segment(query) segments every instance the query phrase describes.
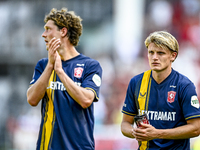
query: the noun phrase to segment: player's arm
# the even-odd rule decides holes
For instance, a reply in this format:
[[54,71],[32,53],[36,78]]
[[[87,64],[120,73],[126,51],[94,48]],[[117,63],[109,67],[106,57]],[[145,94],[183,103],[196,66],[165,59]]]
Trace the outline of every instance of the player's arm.
[[134,134],[137,140],[140,141],[147,141],[155,139],[186,139],[194,137],[199,136],[200,132],[200,127],[199,129],[200,122],[200,118],[196,118],[188,120],[186,125],[185,125],[170,129],[156,129],[152,126],[148,124],[142,124],[143,128],[144,129],[138,128],[134,128]]
[[90,90],[88,90],[75,84],[73,80],[65,73],[63,69],[61,70],[56,72],[60,79],[64,85],[66,89],[66,90],[73,99],[80,105],[81,105],[81,107],[85,108],[89,107],[92,103],[95,97],[95,94]]
[[133,134],[133,126],[132,126],[134,122],[134,117],[123,113],[123,117],[121,125],[121,131],[124,136],[131,138],[135,138]]
[[177,127],[173,129],[160,130],[159,135],[160,133],[160,138],[171,139],[185,139],[194,137],[199,136],[200,132],[200,127],[199,129],[200,123],[200,118],[193,118],[195,119],[191,119],[187,121],[187,124],[179,127]]
[[28,88],[27,93],[27,99],[28,103],[32,106],[37,106],[41,99],[44,97],[45,93],[46,90],[48,85],[49,79],[53,70],[53,65],[47,64],[47,65],[44,71],[37,81],[32,85]]
[[88,90],[75,84],[73,80],[65,73],[62,67],[61,59],[57,51],[56,61],[55,62],[54,69],[57,74],[59,77],[61,81],[64,85],[66,89],[66,90],[69,94],[82,108],[86,108],[90,106],[92,103],[95,97],[94,91]]
[[56,55],[56,51],[60,46],[60,39],[53,38],[49,41],[48,48],[48,61],[47,65],[45,69],[37,81],[32,85],[31,85],[27,91],[27,100],[29,104],[33,106],[37,106],[40,100],[44,97],[45,93],[46,90],[48,85],[49,79],[54,68],[54,64],[56,59],[57,53]]

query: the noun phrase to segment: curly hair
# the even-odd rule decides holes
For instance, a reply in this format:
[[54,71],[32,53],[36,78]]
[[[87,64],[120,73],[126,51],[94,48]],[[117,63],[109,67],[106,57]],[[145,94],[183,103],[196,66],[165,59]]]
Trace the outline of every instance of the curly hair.
[[165,48],[163,47],[165,47],[172,51],[177,53],[178,56],[179,49],[179,45],[177,41],[174,36],[173,36],[169,33],[165,31],[157,31],[152,33],[146,38],[145,43],[145,44],[148,49],[149,44],[152,43],[156,44],[159,47]]
[[48,15],[45,16],[44,22],[47,23],[49,19],[50,20],[53,20],[56,26],[60,29],[63,29],[61,28],[66,27],[68,31],[67,30],[67,34],[66,34],[69,39],[70,43],[74,46],[77,46],[79,41],[79,39],[82,33],[82,22],[81,24],[82,18],[81,20],[80,16],[75,15],[74,11],[68,11],[67,8],[63,8],[60,10],[56,10],[58,9],[53,8]]

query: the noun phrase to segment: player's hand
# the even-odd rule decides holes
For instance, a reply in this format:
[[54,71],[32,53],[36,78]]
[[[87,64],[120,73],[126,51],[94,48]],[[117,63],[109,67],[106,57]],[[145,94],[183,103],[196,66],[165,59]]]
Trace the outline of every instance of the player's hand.
[[56,59],[54,65],[54,70],[58,73],[62,71],[63,70],[62,67],[62,63],[61,58],[58,52],[56,50]]
[[56,39],[55,37],[51,39],[48,44],[48,55],[49,63],[53,65],[54,65],[56,58],[57,55],[56,52],[60,46],[60,39]]
[[158,130],[152,126],[153,125],[141,123],[141,126],[143,127],[139,128],[135,128],[133,129],[133,133],[132,133],[134,137],[135,137],[137,141],[147,141],[152,140],[156,138],[157,138],[158,134]]

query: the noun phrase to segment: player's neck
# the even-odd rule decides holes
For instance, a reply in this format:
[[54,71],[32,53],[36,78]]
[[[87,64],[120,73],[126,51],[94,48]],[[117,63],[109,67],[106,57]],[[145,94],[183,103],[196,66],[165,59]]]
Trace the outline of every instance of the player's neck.
[[62,60],[65,61],[73,58],[79,55],[80,54],[73,45],[69,44],[69,42],[64,42],[64,45],[63,43],[62,47],[58,52],[61,57]]
[[164,70],[160,71],[154,71],[153,69],[152,74],[152,75],[155,81],[159,84],[162,82],[171,74],[172,68],[171,67]]
[[59,55],[60,55],[62,60],[65,61],[73,58],[79,55],[80,53],[74,48],[72,49],[67,49],[59,51]]

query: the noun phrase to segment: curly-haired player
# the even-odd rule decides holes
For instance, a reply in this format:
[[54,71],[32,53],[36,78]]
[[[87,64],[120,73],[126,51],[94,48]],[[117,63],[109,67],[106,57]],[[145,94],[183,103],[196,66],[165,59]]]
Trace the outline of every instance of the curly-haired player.
[[33,78],[27,91],[27,101],[32,106],[37,106],[40,101],[42,105],[41,110],[42,117],[37,145],[37,150],[82,150],[80,149],[89,150],[94,150],[94,142],[93,131],[94,127],[93,104],[94,101],[98,101],[99,97],[99,90],[101,83],[102,69],[99,63],[95,60],[85,56],[77,51],[75,47],[78,44],[82,31],[81,17],[75,15],[74,11],[69,11],[65,8],[58,10],[53,8],[49,14],[44,17],[45,24],[44,28],[45,30],[42,35],[46,44],[46,48],[48,52],[48,58],[44,58],[39,60],[35,68]]
[[[172,64],[178,55],[179,47],[177,40],[169,33],[165,31],[157,31],[150,34],[145,41],[145,44],[148,50],[148,54],[149,64],[151,69],[132,78],[128,87],[124,105],[122,109],[123,115],[123,119],[121,125],[121,130],[124,135],[131,138],[135,138],[139,143],[139,150],[190,150],[190,138],[198,136],[200,133],[200,109],[194,84],[185,76],[179,73],[172,68]],[[150,124],[141,123],[139,127],[133,127],[134,119],[135,115],[142,115],[146,114]]]

